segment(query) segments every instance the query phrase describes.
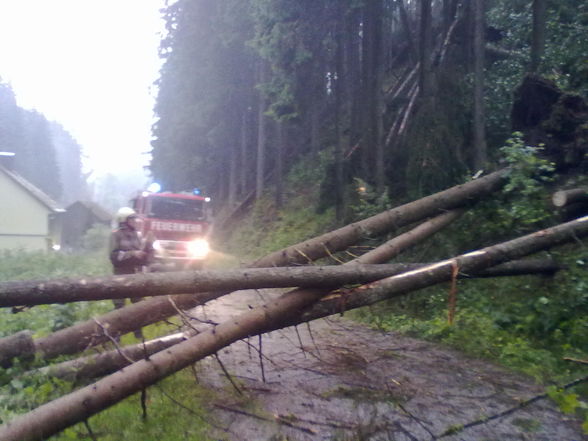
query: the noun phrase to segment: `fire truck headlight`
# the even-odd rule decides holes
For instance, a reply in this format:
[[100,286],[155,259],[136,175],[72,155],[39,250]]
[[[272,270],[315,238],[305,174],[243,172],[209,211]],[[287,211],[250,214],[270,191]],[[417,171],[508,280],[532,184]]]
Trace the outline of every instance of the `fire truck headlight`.
[[202,259],[206,257],[210,250],[208,242],[204,239],[198,239],[191,241],[188,245],[188,250],[192,258],[197,259]]
[[162,246],[160,241],[159,240],[155,240],[152,245],[153,249],[156,251],[160,251],[162,250]]

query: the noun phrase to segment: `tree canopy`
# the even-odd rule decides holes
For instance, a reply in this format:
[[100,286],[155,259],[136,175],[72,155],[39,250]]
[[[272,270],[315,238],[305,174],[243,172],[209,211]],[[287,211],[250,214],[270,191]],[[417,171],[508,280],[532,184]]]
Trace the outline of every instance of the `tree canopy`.
[[178,0],[164,9],[167,33],[161,44],[162,67],[156,106],[151,172],[168,189],[180,190],[197,186],[227,205],[246,198],[254,192],[260,197],[260,189],[272,189],[278,200],[284,173],[306,155],[319,155],[328,162],[325,175],[316,184],[338,195],[329,204],[342,204],[359,180],[375,188],[377,193],[402,199],[426,194],[461,181],[464,175],[497,165],[501,148],[513,131],[510,115],[514,91],[530,69],[564,89],[586,97],[588,84],[584,61],[588,53],[586,10],[570,0],[548,2],[544,14],[527,0],[514,1],[495,0],[478,3],[456,0],[304,0]]
[[82,172],[81,147],[69,133],[58,123],[49,121],[40,113],[34,110],[23,109],[17,105],[14,93],[9,84],[0,82],[0,151],[16,153],[10,166],[17,172],[57,201],[66,204],[82,198],[85,194],[86,185]]

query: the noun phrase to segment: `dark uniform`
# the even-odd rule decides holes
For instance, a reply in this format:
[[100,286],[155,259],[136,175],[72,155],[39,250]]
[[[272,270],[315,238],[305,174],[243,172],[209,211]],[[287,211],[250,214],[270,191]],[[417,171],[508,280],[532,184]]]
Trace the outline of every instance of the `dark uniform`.
[[[125,222],[112,232],[110,240],[110,260],[113,266],[113,272],[115,275],[132,274],[142,272],[142,268],[149,263],[151,252],[145,251],[146,247],[142,240],[141,233],[130,226]],[[116,309],[124,306],[125,299],[112,299]],[[141,299],[136,298],[131,300],[135,303]]]

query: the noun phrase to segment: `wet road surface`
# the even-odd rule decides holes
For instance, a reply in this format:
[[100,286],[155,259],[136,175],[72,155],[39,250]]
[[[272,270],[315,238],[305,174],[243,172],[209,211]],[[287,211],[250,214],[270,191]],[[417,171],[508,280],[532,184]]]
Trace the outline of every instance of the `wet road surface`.
[[[559,412],[549,400],[541,400],[507,415],[443,437],[439,435],[461,425],[497,414],[516,406],[522,401],[542,393],[544,389],[525,376],[511,373],[488,362],[472,359],[456,351],[391,332],[381,332],[340,317],[272,332],[261,339],[261,358],[258,337],[236,343],[217,354],[232,378],[227,377],[216,360],[210,357],[198,364],[198,379],[220,391],[211,404],[216,425],[222,428],[211,439],[260,441],[361,440],[415,441],[441,439],[451,441],[582,441],[588,439],[582,433],[579,422]],[[219,322],[243,312],[277,293],[266,291],[241,291],[220,298],[192,312],[199,317]],[[238,393],[230,379],[242,393]]]

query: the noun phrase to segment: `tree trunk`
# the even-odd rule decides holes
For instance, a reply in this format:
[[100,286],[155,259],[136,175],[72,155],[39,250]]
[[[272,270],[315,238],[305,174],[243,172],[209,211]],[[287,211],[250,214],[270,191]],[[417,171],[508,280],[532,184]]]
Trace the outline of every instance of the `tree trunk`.
[[[459,270],[460,274],[479,272],[484,269],[512,259],[517,259],[533,253],[569,242],[577,241],[577,239],[588,235],[588,215],[586,217],[527,235],[513,240],[472,252],[425,267],[385,279],[371,284],[367,287],[361,287],[345,291],[337,291],[310,307],[303,314],[290,320],[287,324],[291,325],[309,321],[335,314],[341,313],[342,309],[348,310],[370,305],[380,301],[385,300],[441,282],[451,280],[454,264]],[[266,328],[265,332],[273,330]]]
[[251,155],[249,151],[249,125],[251,122],[249,117],[250,111],[248,107],[244,106],[241,117],[241,126],[240,130],[241,134],[240,139],[239,160],[238,175],[238,194],[242,199],[249,191],[248,182],[247,177],[250,171],[250,163],[249,159]]
[[[188,272],[141,274],[77,280],[70,279],[28,282],[5,282],[0,284],[0,306],[35,305],[65,303],[134,297],[171,295],[178,292],[233,291],[248,289],[302,287],[334,287],[352,283],[364,283],[386,277],[397,270],[393,265],[374,265],[358,266],[352,269],[339,265],[317,266],[305,266],[216,270],[207,270]],[[425,223],[411,231],[404,241],[415,243],[428,237],[457,217],[456,213],[451,212]],[[368,255],[376,254],[375,250],[359,258],[362,263],[381,262],[391,258],[390,251],[377,253],[377,259],[366,260]],[[392,250],[397,247],[389,244],[387,248]],[[395,239],[406,236],[402,235]]]
[[[38,370],[41,375],[56,377],[67,381],[76,382],[83,380],[91,379],[110,374],[131,364],[132,362],[144,359],[155,353],[186,340],[186,339],[195,334],[191,333],[178,333],[171,335],[159,338],[142,343],[121,348],[68,361],[45,367]],[[32,375],[37,372],[30,372],[26,375]]]
[[[436,231],[440,229],[438,218],[445,218],[444,225],[448,224],[446,215],[442,215],[437,218],[431,220],[387,242],[374,250],[338,268],[352,269],[353,273],[357,271],[357,264],[374,264],[382,262],[378,259],[389,259],[399,254]],[[424,264],[396,264],[390,266],[391,271],[390,275],[396,274],[418,268]],[[427,228],[426,224],[437,224],[436,227]],[[323,294],[329,291],[323,290]],[[32,338],[29,337],[31,342],[32,345]],[[244,280],[249,277],[243,277]]]
[[531,54],[530,73],[536,73],[539,69],[543,55],[545,46],[545,36],[547,0],[533,0],[533,24],[532,33]]
[[570,204],[581,202],[588,202],[588,188],[577,188],[575,189],[563,190],[555,192],[552,197],[552,204],[557,208],[561,208],[566,206]]
[[363,177],[371,176],[375,173],[376,189],[379,194],[384,190],[384,170],[383,147],[381,143],[378,120],[381,116],[380,107],[380,88],[381,76],[380,71],[382,27],[382,0],[367,0],[364,5],[364,14],[362,40],[362,86],[363,118],[362,131],[363,147],[362,151]]
[[[385,262],[391,259],[397,255],[409,245],[420,241],[434,234],[447,226],[456,220],[463,214],[464,210],[460,209],[456,209],[438,216],[416,227],[412,230],[408,232],[390,240],[384,244],[369,252],[361,256],[357,260],[358,263],[380,262]],[[419,238],[416,242],[414,238]]]
[[[256,160],[256,199],[260,199],[263,193],[264,188],[265,170],[265,162],[267,130],[267,119],[264,113],[265,113],[267,105],[267,101],[262,92],[259,90],[258,113],[257,153]],[[262,84],[267,81],[267,69],[266,62],[262,60],[260,63],[260,83]]]
[[432,63],[431,59],[432,47],[432,25],[431,0],[420,0],[421,4],[420,13],[420,31],[419,54],[420,71],[419,74],[419,88],[422,97],[429,97],[432,92]]
[[316,156],[320,150],[320,136],[319,138],[320,130],[320,111],[318,103],[314,102],[311,106],[309,111],[310,137],[310,146],[312,154]]
[[447,35],[452,23],[456,15],[457,10],[457,6],[458,0],[443,0],[442,6],[443,24],[443,35]]
[[376,235],[382,234],[391,228],[398,228],[402,225],[406,225],[437,214],[441,211],[448,210],[466,205],[472,200],[481,198],[503,187],[506,168],[483,177],[395,208],[300,243],[275,252],[255,262],[252,266],[263,267],[303,264],[325,256],[328,251],[332,253],[343,250],[361,239]]
[[337,75],[334,81],[334,95],[335,101],[334,105],[335,129],[335,149],[334,153],[335,171],[335,211],[336,225],[343,225],[342,221],[344,216],[344,183],[343,142],[341,132],[341,123],[343,95],[343,85],[345,74],[343,68],[343,57],[344,51],[343,28],[342,17],[339,17],[336,27],[336,42],[335,65],[335,71]]
[[[70,381],[78,381],[96,378],[113,373],[139,359],[144,358],[182,341],[188,338],[188,334],[182,333],[163,337],[140,344],[120,348],[95,355],[87,356],[41,368],[39,372],[44,375],[57,377]],[[468,279],[498,277],[509,277],[525,275],[535,275],[550,276],[563,268],[551,259],[542,260],[526,260],[512,261],[489,268],[471,273],[458,273],[458,279]],[[413,263],[405,264],[400,263],[385,265],[391,268],[389,276],[400,274],[405,272],[412,271],[431,265],[430,263]]]
[[361,80],[359,70],[360,64],[360,52],[359,35],[360,29],[359,8],[348,14],[346,18],[345,45],[345,87],[347,99],[350,103],[349,110],[350,130],[349,141],[351,145],[355,145],[361,137],[361,118],[362,113],[361,102],[361,87],[357,87]]
[[237,149],[238,145],[236,141],[229,146],[229,159],[228,157],[229,165],[228,188],[228,193],[227,202],[230,207],[234,206],[236,201],[237,185],[237,170],[238,166],[237,161],[238,161],[239,153]]
[[473,0],[474,16],[474,150],[474,170],[483,170],[487,162],[487,151],[485,129],[484,83],[484,62],[485,40],[484,35],[485,31],[484,8],[484,0]]
[[4,441],[23,441],[42,440],[72,425],[82,421],[133,394],[243,338],[283,327],[285,323],[290,325],[373,303],[452,279],[454,265],[466,272],[478,270],[570,241],[588,234],[588,216],[581,219],[544,230],[517,239],[463,255],[414,271],[402,274],[340,294],[335,293],[327,299],[313,306],[323,295],[322,291],[291,291],[272,301],[201,333],[164,351],[157,353],[95,383],[41,406],[26,414],[20,416],[0,428],[0,439]]
[[404,2],[404,0],[397,0],[401,22],[406,35],[410,50],[412,61],[416,63],[419,57],[418,55],[418,51],[408,16]]
[[284,173],[283,169],[284,155],[284,144],[286,137],[284,136],[285,126],[286,123],[277,121],[276,124],[276,130],[277,134],[276,138],[276,157],[274,181],[275,185],[275,205],[278,210],[282,208],[283,202],[283,187]]
[[31,331],[25,330],[12,335],[0,339],[0,366],[4,368],[10,367],[12,359],[16,357],[27,359],[32,359],[35,349]]

